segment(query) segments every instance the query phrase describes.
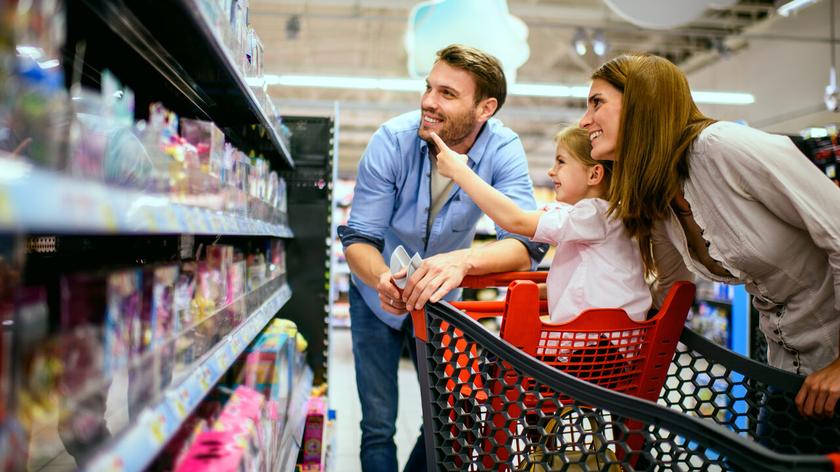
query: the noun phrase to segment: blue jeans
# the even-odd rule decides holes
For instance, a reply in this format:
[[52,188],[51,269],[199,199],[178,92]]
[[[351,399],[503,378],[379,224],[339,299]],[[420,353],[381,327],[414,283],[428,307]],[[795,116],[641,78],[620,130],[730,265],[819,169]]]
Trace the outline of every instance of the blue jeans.
[[[362,409],[360,458],[363,472],[396,472],[398,467],[394,438],[398,407],[398,367],[403,344],[407,342],[416,369],[416,352],[411,322],[408,316],[400,331],[394,330],[378,319],[365,303],[355,286],[351,284],[349,294],[352,342],[357,387]],[[405,467],[405,471],[424,471],[426,466],[425,448],[422,431]]]

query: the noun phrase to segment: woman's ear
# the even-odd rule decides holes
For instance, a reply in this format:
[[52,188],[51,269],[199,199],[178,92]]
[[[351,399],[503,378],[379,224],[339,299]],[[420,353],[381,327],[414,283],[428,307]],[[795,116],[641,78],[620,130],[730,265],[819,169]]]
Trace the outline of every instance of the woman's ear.
[[597,186],[603,182],[605,175],[605,167],[601,164],[597,164],[589,168],[588,185],[593,186]]

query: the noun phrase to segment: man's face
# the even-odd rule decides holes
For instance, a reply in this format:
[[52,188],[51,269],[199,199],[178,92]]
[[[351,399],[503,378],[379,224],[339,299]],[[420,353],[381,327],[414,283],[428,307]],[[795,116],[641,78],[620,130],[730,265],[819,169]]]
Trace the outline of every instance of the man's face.
[[448,146],[457,152],[465,153],[471,146],[476,134],[485,120],[480,120],[480,107],[475,102],[476,85],[472,76],[466,71],[453,67],[439,60],[433,67],[427,79],[427,86],[421,100],[421,125],[417,134],[427,142],[432,143],[430,132],[435,131]]

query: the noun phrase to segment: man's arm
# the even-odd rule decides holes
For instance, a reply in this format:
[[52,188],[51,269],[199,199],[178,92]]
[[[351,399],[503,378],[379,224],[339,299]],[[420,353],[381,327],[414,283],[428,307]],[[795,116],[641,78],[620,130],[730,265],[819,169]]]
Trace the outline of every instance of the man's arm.
[[481,275],[491,273],[510,271],[524,271],[530,269],[531,257],[525,245],[516,239],[509,238],[493,242],[482,247],[458,250],[440,254],[427,258],[409,279],[403,291],[403,299],[408,309],[421,309],[427,301],[434,303],[441,299],[452,290],[458,287],[466,275]]
[[399,150],[394,139],[384,128],[380,128],[371,139],[359,165],[354,195],[354,203],[347,226],[339,226],[338,232],[342,242],[349,267],[353,274],[367,285],[376,289],[383,309],[394,314],[401,314],[405,312],[405,308],[400,299],[399,293],[391,281],[391,275],[381,253],[384,245],[384,234],[388,227],[393,210],[396,192],[395,176],[398,172],[393,166],[399,162]]

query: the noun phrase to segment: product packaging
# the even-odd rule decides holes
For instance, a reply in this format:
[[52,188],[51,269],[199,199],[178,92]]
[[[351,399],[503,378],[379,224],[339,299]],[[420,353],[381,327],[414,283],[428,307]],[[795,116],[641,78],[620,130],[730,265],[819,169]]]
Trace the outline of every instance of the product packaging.
[[324,424],[326,408],[323,397],[311,397],[307,404],[307,414],[303,437],[302,456],[302,465],[322,465]]

